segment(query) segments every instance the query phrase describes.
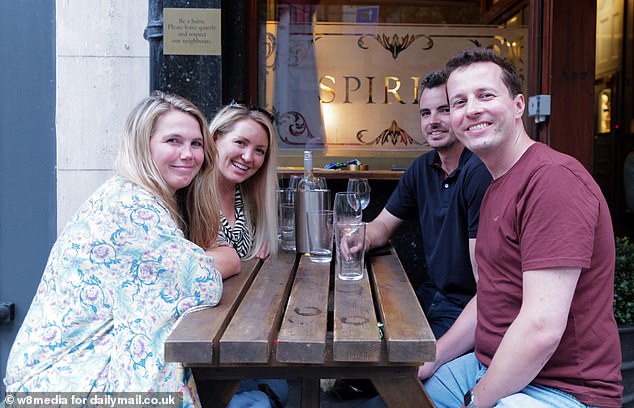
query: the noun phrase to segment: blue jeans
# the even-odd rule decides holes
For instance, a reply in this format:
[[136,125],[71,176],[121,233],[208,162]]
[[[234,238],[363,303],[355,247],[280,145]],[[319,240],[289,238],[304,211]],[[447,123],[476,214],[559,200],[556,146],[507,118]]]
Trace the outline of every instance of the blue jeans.
[[[464,395],[469,389],[473,388],[486,372],[487,368],[477,360],[474,353],[469,353],[450,362],[440,367],[434,375],[424,383],[427,392],[437,408],[448,407],[454,408],[460,406]],[[577,400],[571,395],[557,389],[538,385],[529,385],[519,392],[499,400],[495,406],[501,408],[585,408],[586,406]]]
[[433,333],[437,339],[444,335],[455,321],[464,308],[458,305],[453,302],[442,293],[433,287],[422,283],[416,290],[416,294],[424,311]]
[[[444,335],[454,322],[463,310],[463,308],[453,302],[441,292],[429,285],[421,284],[416,290],[416,294],[434,335],[437,339]],[[384,408],[386,407],[379,395],[361,404],[358,408]]]
[[[434,375],[424,383],[425,388],[436,408],[456,408],[462,404],[464,395],[469,389],[473,388],[486,372],[487,368],[477,360],[474,353],[469,353],[450,362],[440,367]],[[578,401],[571,395],[557,389],[536,385],[529,385],[519,392],[499,400],[494,407],[499,408],[586,408],[587,406]],[[379,396],[361,405],[362,408],[386,408]]]
[[243,380],[240,384],[239,389],[229,403],[227,408],[274,408],[268,396],[257,387],[261,384],[266,384],[279,398],[283,405],[287,404],[289,390],[287,380],[267,379],[265,380]]

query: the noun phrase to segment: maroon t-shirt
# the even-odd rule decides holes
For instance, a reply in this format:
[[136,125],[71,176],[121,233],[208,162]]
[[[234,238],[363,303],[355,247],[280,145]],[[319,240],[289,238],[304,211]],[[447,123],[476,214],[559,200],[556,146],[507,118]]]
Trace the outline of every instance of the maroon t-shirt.
[[613,301],[615,252],[613,231],[608,206],[597,184],[581,164],[573,158],[558,152],[541,143],[534,143],[508,172],[491,184],[482,202],[476,252],[479,275],[477,304],[478,320],[476,331],[476,356],[484,364],[488,366],[508,328],[519,312],[522,301],[522,275],[524,271],[566,267],[581,267],[581,273],[574,295],[566,329],[557,350],[532,383],[556,388],[573,395],[584,404],[609,407],[621,407],[622,390],[620,369],[621,359],[619,336],[613,313]]

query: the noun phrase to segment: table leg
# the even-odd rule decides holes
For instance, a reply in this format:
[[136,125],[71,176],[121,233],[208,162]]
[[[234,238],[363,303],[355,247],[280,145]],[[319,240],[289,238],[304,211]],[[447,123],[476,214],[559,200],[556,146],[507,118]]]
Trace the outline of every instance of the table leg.
[[426,392],[421,382],[416,378],[404,378],[373,378],[372,382],[379,393],[384,402],[388,408],[435,408]]
[[305,378],[302,380],[301,393],[301,408],[319,408],[320,404],[320,380],[312,378]]
[[240,380],[222,380],[206,381],[197,381],[196,386],[202,407],[226,407],[235,393],[237,392],[240,384]]

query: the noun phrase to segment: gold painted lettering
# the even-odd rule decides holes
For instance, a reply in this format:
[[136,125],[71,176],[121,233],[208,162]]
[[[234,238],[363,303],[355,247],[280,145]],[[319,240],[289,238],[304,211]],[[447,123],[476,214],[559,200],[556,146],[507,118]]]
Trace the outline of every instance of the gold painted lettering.
[[[357,77],[353,76],[344,76],[345,82],[346,83],[345,88],[345,99],[343,103],[351,103],[349,99],[350,93],[350,91],[354,92],[360,89],[361,85],[361,81]],[[354,89],[350,89],[350,79],[353,79],[355,83],[356,81],[356,86]]]
[[373,85],[372,85],[374,77],[366,77],[368,80],[368,99],[367,103],[369,104],[373,104]]
[[[320,103],[327,104],[336,103],[336,79],[334,75],[325,75],[320,78],[318,82]],[[359,77],[352,75],[341,76],[345,82],[345,90],[344,101],[339,103],[350,104],[355,103],[355,93],[364,92],[364,82]],[[402,82],[398,76],[384,76],[384,104],[390,104],[390,93],[395,98],[398,103],[403,104],[410,103],[404,101],[400,94]],[[415,76],[410,76],[411,82],[413,86],[412,91],[412,104],[419,104],[420,83],[421,77]],[[374,76],[365,76],[367,83],[367,97],[366,104],[375,104],[374,97]],[[409,93],[410,90],[403,88],[403,92]],[[344,90],[339,89],[340,93]]]
[[412,79],[414,84],[414,88],[413,97],[414,97],[413,102],[414,104],[418,104],[419,102],[418,96],[419,92],[419,86],[421,78],[420,77],[412,76],[411,79]]
[[[388,94],[393,94],[396,99],[399,103],[404,104],[399,94],[398,93],[401,83],[400,79],[398,77],[390,76],[385,76],[385,91],[384,104],[388,104]],[[395,84],[393,88],[389,87],[392,81]]]
[[[324,80],[329,80],[331,81],[333,86],[337,83],[334,77],[329,75],[326,75],[319,79],[320,99],[320,103],[322,103],[326,104],[331,103],[335,100],[336,94],[335,95],[335,90],[329,86],[323,83]],[[332,98],[328,100],[326,100],[322,99],[322,91],[326,93],[331,94]]]

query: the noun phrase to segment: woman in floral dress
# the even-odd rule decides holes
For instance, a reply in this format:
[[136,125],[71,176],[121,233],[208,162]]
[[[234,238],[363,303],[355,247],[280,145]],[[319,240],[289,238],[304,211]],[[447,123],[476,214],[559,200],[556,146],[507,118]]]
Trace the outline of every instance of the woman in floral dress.
[[179,318],[189,310],[217,305],[222,292],[222,279],[218,267],[239,268],[240,260],[229,246],[218,245],[214,238],[218,235],[220,207],[213,174],[217,153],[204,116],[192,103],[178,96],[155,92],[139,104],[129,115],[120,143],[116,165],[117,175],[106,182],[84,203],[59,236],[52,249],[35,297],[9,355],[5,383],[7,392],[71,392],[89,396],[93,393],[110,392],[179,392],[186,407],[200,405],[191,373],[180,364],[164,362],[163,344]]

